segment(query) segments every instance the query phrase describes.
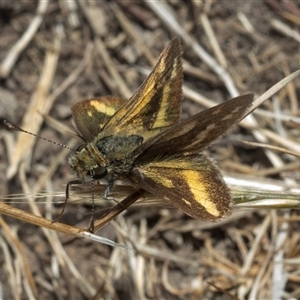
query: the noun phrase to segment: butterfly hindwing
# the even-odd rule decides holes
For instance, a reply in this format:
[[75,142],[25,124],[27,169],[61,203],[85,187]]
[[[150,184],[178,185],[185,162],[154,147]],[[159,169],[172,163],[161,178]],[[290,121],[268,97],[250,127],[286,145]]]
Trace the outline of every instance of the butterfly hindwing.
[[201,154],[197,156],[187,157],[181,157],[160,161],[152,162],[134,169],[130,177],[134,184],[157,196],[169,202],[187,214],[195,218],[210,221],[214,221],[219,220],[225,217],[230,213],[231,207],[231,197],[230,192],[223,179],[217,167],[207,158]]
[[99,133],[107,122],[124,103],[126,100],[116,97],[108,96],[92,99],[84,100],[73,105],[71,109],[74,121],[78,132],[81,138],[83,138],[87,142],[91,142]]

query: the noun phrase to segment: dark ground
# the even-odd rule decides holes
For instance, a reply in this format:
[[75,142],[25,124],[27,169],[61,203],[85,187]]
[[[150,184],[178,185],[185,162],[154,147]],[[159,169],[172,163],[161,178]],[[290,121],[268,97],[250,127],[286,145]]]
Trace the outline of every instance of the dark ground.
[[[297,211],[240,210],[222,223],[208,224],[192,219],[179,211],[162,205],[155,206],[143,199],[143,205],[134,206],[100,231],[101,235],[132,248],[132,242],[138,250],[132,256],[120,250],[85,239],[77,239],[51,231],[47,233],[39,227],[4,216],[0,224],[0,293],[3,299],[34,299],[34,293],[37,299],[230,299],[270,299],[275,296],[285,299],[300,298],[299,281],[299,228]],[[61,126],[53,123],[50,118],[42,119],[40,112],[73,129],[70,106],[79,101],[94,96],[115,95],[127,98],[137,89],[144,79],[141,68],[151,69],[151,56],[155,61],[168,42],[178,34],[172,26],[167,25],[147,3],[128,1],[81,1],[79,6],[75,1],[51,1],[43,14],[41,24],[17,56],[16,62],[6,69],[4,63],[8,55],[16,51],[14,47],[36,15],[38,1],[18,1],[8,2],[0,0],[0,120],[7,119],[24,128],[51,140],[70,145],[70,137]],[[280,80],[299,68],[299,45],[300,7],[297,1],[266,1],[223,1],[203,3],[199,1],[168,1],[163,3],[172,8],[175,18],[183,30],[198,43],[228,71],[239,94],[250,92],[260,95]],[[67,163],[68,151],[61,159],[62,148],[36,139],[33,146],[25,146],[28,136],[16,143],[17,134],[0,129],[0,190],[5,203],[29,211],[28,199],[23,193],[33,192],[44,174],[48,174],[40,190],[49,194],[59,193],[63,196],[53,199],[48,197],[38,198],[41,215],[49,214],[49,202],[63,201],[65,184],[73,178]],[[217,160],[221,169],[243,179],[243,175],[260,176],[263,189],[265,176],[283,183],[299,179],[299,163],[292,157],[275,152],[288,168],[277,170],[262,149],[244,146],[237,139],[255,141],[250,129],[237,128],[209,149],[210,155]],[[184,85],[196,93],[217,102],[231,98],[230,93],[214,70],[198,57],[194,50],[183,40]],[[270,144],[299,150],[299,123],[257,115],[259,127],[276,133],[282,140],[271,138]],[[263,110],[298,117],[300,82],[298,78],[262,106]],[[70,201],[61,222],[83,227],[89,219],[90,206]],[[205,108],[185,94],[182,106],[182,118],[189,117]],[[206,34],[203,23],[209,21],[222,53],[218,57],[212,45],[212,36]],[[72,73],[74,78],[66,88],[58,89]],[[45,215],[53,220],[60,211],[61,205],[54,205],[53,216]],[[99,40],[107,51],[108,59],[99,48]],[[4,195],[22,194],[9,201]],[[101,215],[102,200],[96,212]],[[147,60],[144,48],[150,52]],[[27,165],[19,164],[23,157]],[[278,29],[274,20],[281,22]],[[281,31],[287,25],[290,31]],[[53,172],[46,173],[55,165]]]

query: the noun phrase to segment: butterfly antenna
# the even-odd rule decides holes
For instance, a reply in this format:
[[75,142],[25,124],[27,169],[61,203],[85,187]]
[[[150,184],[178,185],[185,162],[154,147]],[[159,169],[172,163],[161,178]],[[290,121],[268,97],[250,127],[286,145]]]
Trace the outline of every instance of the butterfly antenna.
[[94,219],[95,207],[94,190],[94,176],[92,171],[90,172],[91,180],[91,184],[92,200],[92,207],[91,216],[89,224],[89,230],[92,234],[94,231]]
[[55,142],[51,140],[45,138],[41,136],[27,131],[22,129],[19,127],[5,120],[3,121],[4,125],[8,130],[17,131],[21,132],[26,133],[35,137],[46,141],[64,148],[68,149],[72,151],[74,151],[76,150],[68,146],[61,143]]

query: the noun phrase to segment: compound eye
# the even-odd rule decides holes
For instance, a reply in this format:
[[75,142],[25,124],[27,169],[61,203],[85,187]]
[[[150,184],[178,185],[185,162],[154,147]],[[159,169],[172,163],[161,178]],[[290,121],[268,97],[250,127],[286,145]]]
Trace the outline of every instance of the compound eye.
[[104,167],[98,167],[92,170],[93,178],[97,180],[97,179],[101,179],[105,177],[107,174],[107,169]]
[[87,145],[83,144],[79,146],[78,146],[76,150],[76,152],[81,152],[86,146]]

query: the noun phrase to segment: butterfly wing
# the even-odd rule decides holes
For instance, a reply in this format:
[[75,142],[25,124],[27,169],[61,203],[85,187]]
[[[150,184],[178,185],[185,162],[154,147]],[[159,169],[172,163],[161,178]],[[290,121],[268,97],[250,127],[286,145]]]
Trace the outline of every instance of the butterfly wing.
[[223,135],[235,124],[245,117],[245,114],[253,101],[253,94],[247,94],[232,99],[209,109],[203,111],[195,115],[188,119],[174,125],[146,142],[136,149],[132,155],[135,156],[136,163],[140,164],[143,162],[152,161],[153,159],[172,156],[187,153],[198,153]]
[[80,101],[72,106],[71,109],[74,121],[78,132],[80,137],[87,142],[91,142],[96,137],[103,127],[119,108],[123,105],[126,100],[116,97],[106,96],[93,99]]
[[173,126],[147,141],[134,151],[133,155],[136,155],[134,165],[136,166],[129,175],[134,184],[161,198],[169,202],[187,214],[195,218],[210,221],[216,221],[221,219],[228,215],[231,209],[231,197],[230,192],[222,177],[217,167],[212,162],[201,153],[203,149],[225,133],[235,124],[239,122],[246,115],[253,100],[253,95],[251,94],[235,98],[212,108],[204,111],[188,119]]
[[224,218],[231,212],[231,197],[230,192],[223,179],[217,167],[207,158],[203,155],[189,157],[183,157],[154,162],[135,168],[130,175],[130,178],[134,184],[155,195],[169,202],[180,210],[194,218],[213,222]]
[[181,43],[179,38],[174,38],[169,44],[162,53],[156,65],[150,74],[134,95],[120,108],[104,127],[104,131],[117,133],[122,132],[140,133],[153,129],[172,125],[178,122],[180,115],[180,104],[182,96],[182,63],[181,59],[182,53]]

